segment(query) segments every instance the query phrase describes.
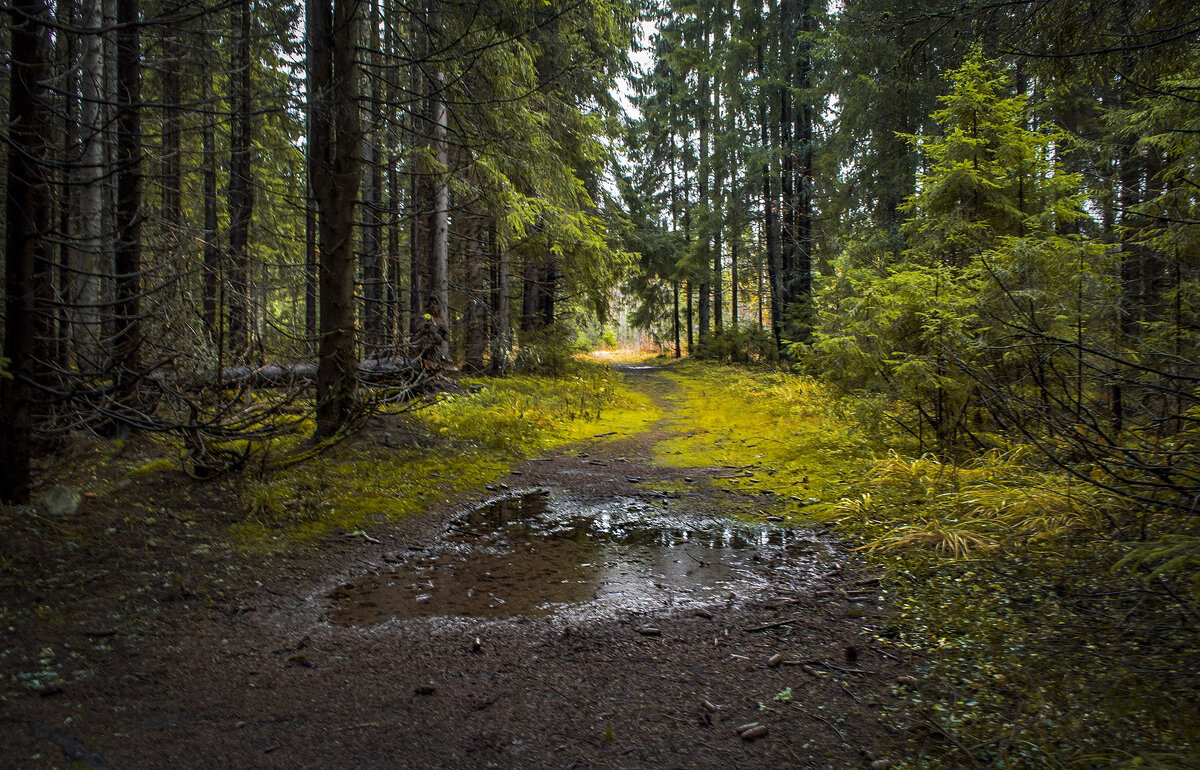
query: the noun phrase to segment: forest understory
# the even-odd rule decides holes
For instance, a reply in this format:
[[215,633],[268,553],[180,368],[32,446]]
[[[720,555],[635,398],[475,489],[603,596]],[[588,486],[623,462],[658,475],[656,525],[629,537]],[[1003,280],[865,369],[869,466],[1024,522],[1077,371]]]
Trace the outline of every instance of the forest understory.
[[[26,507],[3,519],[3,703],[0,731],[4,767],[76,766],[289,767],[340,764],[419,767],[979,767],[1136,766],[1187,767],[1195,758],[1196,633],[1192,609],[1167,582],[1112,568],[1120,545],[1066,507],[1045,504],[1054,478],[1024,454],[996,455],[962,466],[887,452],[812,380],[762,369],[657,361],[611,365],[578,364],[566,376],[467,380],[430,407],[374,417],[362,431],[301,464],[282,464],[285,446],[220,479],[194,480],[179,470],[178,446],[143,436],[120,441],[78,437],[40,474],[43,488],[80,494],[74,513]],[[707,597],[650,582],[648,603],[550,600],[525,612],[485,611],[393,617],[368,600],[347,609],[343,600],[364,584],[380,584],[473,526],[480,505],[526,492],[588,506],[618,504],[634,518],[667,517],[675,549],[703,517],[797,541],[795,553],[754,548],[731,592]],[[1039,515],[1064,518],[1054,536],[1029,537],[1009,502],[1037,498]],[[971,517],[958,516],[947,498],[975,501]],[[663,570],[708,559],[679,551]]]
[[1200,15],[1178,0],[498,0],[494,2],[13,0],[0,6],[0,278],[0,766],[635,766],[951,768],[1200,767]]

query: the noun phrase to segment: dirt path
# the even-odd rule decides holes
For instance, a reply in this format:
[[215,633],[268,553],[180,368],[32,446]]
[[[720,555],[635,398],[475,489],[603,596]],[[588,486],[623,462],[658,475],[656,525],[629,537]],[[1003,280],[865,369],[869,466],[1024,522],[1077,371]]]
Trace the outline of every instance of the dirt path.
[[[651,608],[588,610],[523,617],[392,620],[367,626],[329,623],[331,589],[411,560],[445,536],[447,524],[480,502],[474,499],[406,523],[373,539],[337,542],[317,556],[297,557],[245,570],[221,590],[198,596],[166,587],[151,603],[156,619],[131,633],[82,598],[85,591],[106,609],[146,602],[145,596],[99,596],[128,589],[117,578],[74,587],[74,605],[61,592],[40,599],[66,609],[35,634],[13,625],[5,636],[4,674],[16,680],[21,648],[45,644],[59,660],[77,650],[106,645],[111,654],[78,654],[86,668],[63,685],[6,689],[0,716],[0,768],[68,765],[126,767],[730,767],[865,767],[887,755],[888,735],[881,722],[898,665],[870,644],[882,616],[868,581],[823,533],[799,533],[819,546],[821,566],[803,588],[771,577],[751,595]],[[712,485],[719,468],[667,468],[653,463],[655,444],[682,424],[676,384],[655,369],[627,368],[628,378],[664,408],[667,418],[637,436],[598,440],[560,455],[526,461],[506,481],[512,491],[542,487],[583,502],[621,498],[695,515],[753,508],[759,502]],[[766,736],[743,741],[734,728],[754,721],[766,727]]]

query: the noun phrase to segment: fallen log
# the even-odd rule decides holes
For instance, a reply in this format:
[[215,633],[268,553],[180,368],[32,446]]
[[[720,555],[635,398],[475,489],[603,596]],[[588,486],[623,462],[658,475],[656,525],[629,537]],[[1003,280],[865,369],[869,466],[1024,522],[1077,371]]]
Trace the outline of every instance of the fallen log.
[[[231,387],[305,388],[315,385],[318,367],[316,363],[305,362],[288,364],[274,363],[257,366],[242,365],[222,368],[218,378],[213,371],[180,372],[176,371],[159,371],[151,375],[151,379],[187,389],[196,389],[208,386]],[[364,386],[410,385],[425,380],[433,379],[453,369],[445,368],[437,370],[430,369],[421,360],[405,357],[388,357],[362,360],[357,365],[359,383]]]

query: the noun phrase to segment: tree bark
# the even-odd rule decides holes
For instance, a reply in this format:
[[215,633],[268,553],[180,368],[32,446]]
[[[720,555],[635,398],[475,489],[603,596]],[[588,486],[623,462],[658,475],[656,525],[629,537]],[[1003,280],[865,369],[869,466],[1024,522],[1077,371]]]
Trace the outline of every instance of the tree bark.
[[[59,240],[55,284],[57,327],[54,337],[54,359],[59,368],[66,368],[71,360],[73,282],[78,261],[76,253],[78,213],[75,202],[76,187],[71,171],[64,170],[58,177],[58,228]],[[72,67],[61,74],[62,97],[60,114],[58,155],[64,163],[73,165],[77,162],[74,154],[78,137],[78,75]],[[56,57],[59,62],[76,62],[77,37],[73,35],[56,35]],[[59,0],[56,7],[57,23],[73,27],[77,23],[76,0]]]
[[676,280],[672,282],[673,307],[672,322],[674,357],[680,358],[682,354],[681,349],[680,326],[680,303],[679,299],[680,287],[680,282]]
[[449,214],[448,133],[448,113],[443,91],[445,87],[444,73],[438,69],[432,78],[433,93],[431,97],[432,130],[431,145],[436,166],[431,180],[433,196],[429,232],[430,241],[427,256],[429,281],[424,298],[424,313],[427,317],[423,340],[420,345],[419,356],[437,369],[450,361],[449,339],[450,335],[448,279]]
[[0,429],[4,433],[5,457],[0,462],[0,502],[27,502],[31,486],[31,461],[33,449],[33,423],[34,383],[39,377],[39,340],[45,336],[36,282],[40,262],[46,262],[49,195],[46,167],[50,127],[45,120],[43,99],[47,62],[47,9],[44,0],[17,0],[10,28],[10,77],[5,238],[5,329],[4,352],[10,377],[0,378]]
[[522,311],[520,328],[522,332],[533,331],[540,328],[540,317],[542,281],[541,282],[542,271],[538,260],[531,254],[527,253],[524,259],[522,277]]
[[[429,282],[427,253],[430,240],[430,213],[432,209],[432,188],[428,171],[414,154],[410,154],[407,164],[409,179],[409,216],[410,226],[409,249],[409,317],[408,332],[410,343],[414,345],[423,327],[425,290]],[[429,103],[426,92],[427,85],[421,66],[410,66],[410,93],[414,103],[409,122],[409,146],[414,149],[426,146],[432,134],[428,115]],[[418,14],[411,14],[410,39],[414,57],[419,61],[423,59],[427,41],[421,18]]]
[[350,420],[357,384],[357,357],[355,353],[355,269],[353,233],[354,204],[359,192],[361,129],[357,106],[358,76],[354,60],[358,38],[355,0],[308,0],[310,79],[308,90],[313,121],[312,176],[318,207],[320,317],[317,383],[316,439],[332,436]]
[[[700,142],[700,152],[698,178],[698,188],[699,202],[705,216],[701,222],[698,237],[702,245],[702,252],[705,258],[702,262],[703,277],[701,278],[699,290],[699,342],[701,351],[705,352],[709,342],[711,319],[711,288],[708,281],[708,272],[707,259],[711,249],[711,233],[710,220],[712,216],[709,182],[711,163],[709,155],[710,80],[707,72],[702,71],[700,75],[699,89],[700,109],[698,123]],[[703,44],[702,55],[707,59],[709,44],[709,30],[706,25],[703,35]]]
[[141,248],[142,160],[140,107],[141,61],[139,0],[117,0],[117,41],[116,160],[117,176],[116,235],[114,253],[113,349],[114,381],[116,397],[123,408],[134,408],[136,382],[142,375],[140,357],[142,343],[140,301],[142,282]]
[[[100,277],[104,269],[104,205],[106,178],[105,125],[104,38],[98,31],[85,36],[83,61],[81,69],[80,140],[82,145],[79,196],[80,240],[78,247],[79,261],[75,281],[75,298],[76,318],[73,326],[75,356],[81,375],[95,375],[102,369],[100,306]],[[104,23],[103,0],[88,0],[84,26],[97,31]]]
[[464,370],[474,373],[484,370],[484,354],[487,343],[487,294],[484,284],[483,273],[484,253],[483,215],[472,213],[467,215],[464,235],[466,254],[465,290],[466,315]]
[[497,242],[495,219],[489,219],[489,243],[496,269],[496,278],[492,283],[493,299],[493,319],[491,345],[491,369],[493,374],[502,375],[507,370],[512,340],[510,316],[511,312],[510,261],[508,250]]
[[[713,174],[713,185],[710,193],[711,203],[711,216],[714,222],[712,264],[713,322],[715,333],[719,335],[723,328],[723,245],[725,224],[724,197],[723,187],[724,183],[724,159],[723,154],[717,158]],[[721,124],[721,99],[719,85],[714,89],[713,100],[714,119],[719,127]],[[715,150],[717,143],[714,139],[713,144]]]
[[231,10],[235,39],[230,80],[231,131],[230,138],[231,145],[229,187],[230,222],[229,227],[229,342],[232,353],[240,357],[248,353],[251,322],[248,245],[253,204],[252,155],[250,34],[251,30],[251,0],[241,0]]
[[734,236],[731,240],[730,246],[731,252],[730,278],[731,280],[731,325],[734,330],[738,327],[739,304],[738,289],[738,283],[739,279],[738,270],[739,234],[735,231]]
[[167,25],[163,32],[162,89],[163,103],[161,107],[162,114],[161,195],[162,220],[170,243],[174,243],[181,235],[179,229],[183,219],[181,145],[181,70],[184,53],[179,30]]
[[[218,242],[218,188],[214,117],[206,115],[203,119],[201,134],[203,161],[203,210],[204,214],[203,279],[203,291],[202,310],[204,326],[211,340],[218,350],[218,359],[222,358],[223,346],[223,322],[219,314],[224,314],[219,302],[221,264],[222,260]],[[202,89],[201,94],[205,103],[209,102],[212,96],[211,75],[206,71],[201,74]]]
[[382,122],[379,117],[381,106],[379,59],[380,37],[378,32],[380,15],[379,0],[371,0],[369,24],[370,34],[369,56],[372,70],[367,76],[370,109],[369,127],[365,135],[364,150],[365,172],[363,176],[362,279],[364,348],[368,357],[376,355],[385,345],[383,332],[386,315],[384,297],[382,197],[383,171],[381,162]]
[[[812,211],[815,109],[812,104],[812,45],[809,37],[804,37],[795,58],[798,66],[797,86],[803,102],[795,114],[794,138],[797,144],[796,150],[797,156],[794,220],[795,251],[789,298],[792,305],[794,332],[797,342],[810,342],[812,334],[812,262],[813,254]],[[801,31],[809,35],[815,31],[815,20],[812,13],[811,0],[801,2]]]

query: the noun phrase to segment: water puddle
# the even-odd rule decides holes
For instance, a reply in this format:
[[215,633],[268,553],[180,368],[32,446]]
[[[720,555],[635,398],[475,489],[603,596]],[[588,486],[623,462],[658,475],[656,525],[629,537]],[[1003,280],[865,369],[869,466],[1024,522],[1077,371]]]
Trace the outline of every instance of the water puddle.
[[435,548],[408,556],[404,563],[387,572],[363,576],[330,592],[328,618],[336,624],[367,626],[393,618],[537,616],[575,611],[657,610],[742,599],[769,590],[804,588],[832,557],[832,548],[806,532],[768,524],[739,522],[727,518],[692,516],[635,498],[619,498],[599,504],[586,504],[542,490],[498,499],[453,521]]

